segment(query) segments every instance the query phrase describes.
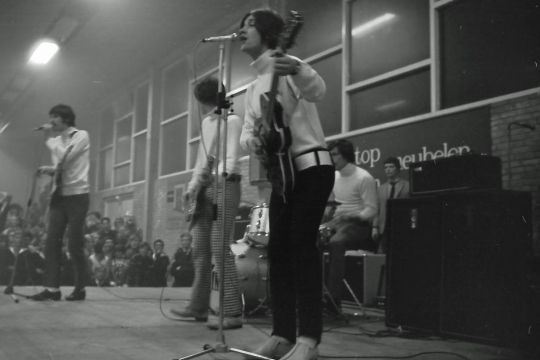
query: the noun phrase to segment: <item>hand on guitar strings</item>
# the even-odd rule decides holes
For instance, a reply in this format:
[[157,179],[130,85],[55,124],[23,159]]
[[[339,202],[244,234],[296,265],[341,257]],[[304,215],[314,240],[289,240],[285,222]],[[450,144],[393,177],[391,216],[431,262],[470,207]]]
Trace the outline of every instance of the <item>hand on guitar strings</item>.
[[256,137],[253,137],[248,140],[248,146],[254,153],[254,154],[257,158],[257,159],[261,160],[261,156],[262,156],[264,152],[263,151],[262,143],[260,139]]
[[300,65],[299,61],[288,55],[277,51],[271,56],[274,57],[274,73],[279,76],[295,75],[299,72]]
[[40,166],[37,170],[37,175],[47,175],[51,176],[54,175],[55,171],[55,166],[45,165],[44,166]]
[[191,201],[195,200],[197,189],[195,188],[191,188],[193,189],[186,190],[184,194],[183,195],[183,202],[185,208]]

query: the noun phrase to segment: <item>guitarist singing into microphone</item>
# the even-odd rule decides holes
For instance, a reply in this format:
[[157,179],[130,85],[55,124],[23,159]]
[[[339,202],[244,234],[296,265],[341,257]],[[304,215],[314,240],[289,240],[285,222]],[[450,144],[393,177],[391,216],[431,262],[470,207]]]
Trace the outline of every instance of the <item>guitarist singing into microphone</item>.
[[[195,168],[183,199],[187,206],[189,226],[193,236],[192,260],[195,272],[190,303],[186,308],[180,310],[170,309],[173,314],[183,318],[193,318],[198,321],[208,321],[207,326],[212,329],[219,329],[218,316],[208,317],[211,288],[212,254],[216,261],[215,268],[220,279],[221,264],[224,260],[224,312],[223,329],[242,328],[241,310],[242,310],[235,259],[231,252],[227,252],[222,256],[223,241],[229,241],[240,198],[239,151],[239,139],[241,131],[241,119],[236,115],[228,113],[226,128],[221,116],[215,113],[219,100],[217,79],[209,77],[196,84],[193,95],[201,105],[203,113],[207,114],[201,124],[201,136]],[[216,175],[215,169],[222,171],[222,161],[223,147],[218,151],[218,138],[220,144],[226,138],[226,176]],[[217,219],[214,219],[214,192],[217,188]],[[214,164],[217,154],[221,154],[218,164]],[[225,195],[221,182],[225,180]],[[222,234],[222,224],[225,220],[224,234]],[[225,209],[222,208],[224,195],[225,197]],[[220,131],[219,137],[217,136],[218,122]],[[228,131],[225,137],[225,127]],[[216,181],[220,182],[215,186]]]
[[[301,21],[299,14],[292,12],[287,23],[275,12],[266,8],[250,11],[241,21],[239,35],[241,50],[253,59],[251,65],[257,73],[257,79],[247,88],[245,117],[240,144],[257,155],[266,169],[272,188],[269,210],[270,230],[269,241],[270,294],[273,319],[272,337],[253,351],[266,357],[290,360],[311,360],[317,358],[317,347],[321,340],[322,326],[322,264],[317,244],[318,228],[334,182],[334,167],[326,145],[315,103],[324,97],[326,89],[325,82],[311,66],[295,57],[286,54],[285,50],[293,43]],[[298,331],[296,322],[298,314]]]
[[[57,301],[61,299],[60,286],[60,267],[62,243],[67,227],[67,247],[74,264],[74,291],[64,299],[69,301],[84,300],[86,296],[85,287],[88,279],[86,258],[84,254],[84,222],[89,206],[89,185],[88,181],[90,144],[89,137],[86,131],[75,128],[75,113],[70,106],[60,104],[55,106],[49,111],[50,123],[43,125],[40,129],[44,130],[47,139],[45,144],[51,152],[53,166],[43,166],[38,169],[38,174],[52,175],[53,187],[49,208],[49,218],[48,231],[45,246],[45,272],[43,282],[45,289],[30,298],[37,301],[52,300]],[[52,136],[52,131],[59,136]]]

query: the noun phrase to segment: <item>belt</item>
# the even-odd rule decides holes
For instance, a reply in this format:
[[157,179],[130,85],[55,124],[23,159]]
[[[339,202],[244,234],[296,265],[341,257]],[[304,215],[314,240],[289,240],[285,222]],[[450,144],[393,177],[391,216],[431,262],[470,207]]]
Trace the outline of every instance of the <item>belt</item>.
[[233,173],[228,175],[227,174],[226,181],[229,182],[240,182],[242,177],[240,174]]
[[314,166],[327,165],[333,165],[332,159],[328,150],[316,150],[312,151],[299,155],[294,158],[295,165],[297,171],[301,171]]

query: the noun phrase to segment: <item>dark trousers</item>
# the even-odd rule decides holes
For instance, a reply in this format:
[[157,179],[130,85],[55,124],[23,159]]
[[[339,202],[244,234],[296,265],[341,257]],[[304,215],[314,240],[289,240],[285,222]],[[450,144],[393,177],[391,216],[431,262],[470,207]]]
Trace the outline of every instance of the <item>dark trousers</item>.
[[269,211],[270,229],[268,254],[270,271],[270,294],[273,316],[273,334],[283,337],[294,343],[296,339],[296,319],[298,314],[298,336],[307,336],[320,342],[322,331],[322,270],[321,253],[317,246],[318,230],[325,207],[333,186],[335,174],[333,166],[315,166],[297,173],[295,188],[285,204],[279,193],[272,192]]
[[74,268],[74,285],[76,289],[83,289],[87,281],[87,260],[84,253],[84,234],[83,230],[85,218],[89,207],[89,194],[82,194],[66,196],[61,196],[53,195],[49,209],[49,221],[48,232],[45,245],[45,267],[44,286],[56,288],[60,287],[60,275],[63,241],[64,235],[67,226],[67,246]]

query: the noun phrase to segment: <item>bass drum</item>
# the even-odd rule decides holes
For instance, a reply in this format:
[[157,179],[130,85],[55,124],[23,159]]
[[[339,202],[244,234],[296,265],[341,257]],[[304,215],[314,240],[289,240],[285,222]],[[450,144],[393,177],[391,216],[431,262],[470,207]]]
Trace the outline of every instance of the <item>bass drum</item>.
[[243,298],[244,312],[253,313],[262,308],[266,308],[269,302],[268,289],[268,269],[267,252],[266,247],[260,246],[251,246],[244,254],[236,256],[236,264],[239,280],[239,287]]

